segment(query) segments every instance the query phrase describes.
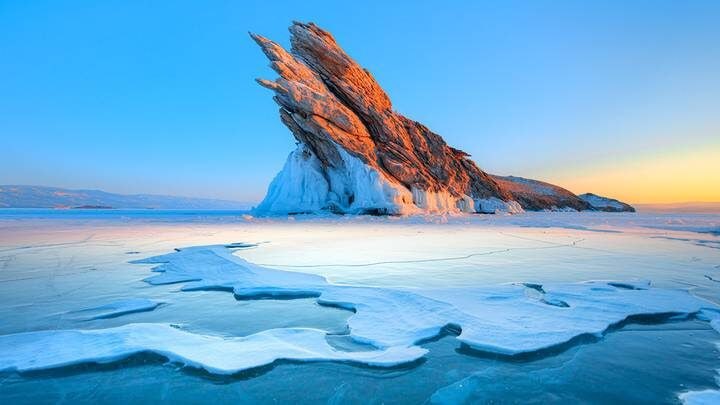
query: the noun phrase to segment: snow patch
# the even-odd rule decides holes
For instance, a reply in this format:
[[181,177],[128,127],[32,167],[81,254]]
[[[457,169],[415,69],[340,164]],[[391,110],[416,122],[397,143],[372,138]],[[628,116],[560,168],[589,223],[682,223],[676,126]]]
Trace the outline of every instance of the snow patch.
[[323,210],[351,213],[362,213],[366,211],[382,214],[402,214],[414,212],[417,208],[412,203],[412,194],[405,187],[391,182],[383,175],[336,145],[334,146],[342,160],[340,167],[323,167],[322,163],[305,144],[301,143],[289,156],[282,170],[271,183],[265,198],[254,212],[261,215],[276,214],[311,213]]

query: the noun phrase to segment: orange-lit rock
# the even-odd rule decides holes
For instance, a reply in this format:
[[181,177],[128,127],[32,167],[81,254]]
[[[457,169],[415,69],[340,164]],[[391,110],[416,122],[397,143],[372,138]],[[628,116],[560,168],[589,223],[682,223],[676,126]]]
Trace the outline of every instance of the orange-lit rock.
[[291,27],[291,52],[287,51],[276,43],[258,35],[250,34],[271,61],[270,66],[281,76],[274,81],[257,79],[261,85],[274,91],[282,122],[290,129],[299,143],[298,150],[291,155],[284,171],[279,174],[259,209],[268,212],[302,212],[326,209],[334,211],[359,213],[470,212],[519,211],[521,206],[527,209],[590,209],[589,205],[567,190],[551,186],[560,191],[557,195],[534,195],[532,190],[522,189],[507,178],[498,178],[485,173],[465,153],[446,144],[442,137],[421,124],[393,111],[390,99],[368,71],[360,66],[343,51],[332,36],[312,23],[294,23]]

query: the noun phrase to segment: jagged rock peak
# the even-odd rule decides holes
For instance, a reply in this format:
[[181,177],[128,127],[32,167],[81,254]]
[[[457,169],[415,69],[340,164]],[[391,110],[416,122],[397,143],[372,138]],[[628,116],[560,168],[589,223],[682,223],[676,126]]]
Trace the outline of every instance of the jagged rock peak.
[[[293,134],[298,143],[297,149],[290,154],[284,168],[273,181],[264,200],[257,209],[257,213],[280,213],[330,211],[348,213],[404,214],[418,212],[467,212],[522,211],[516,195],[478,167],[465,152],[451,147],[438,135],[423,125],[393,111],[390,99],[370,73],[351,58],[338,44],[331,34],[312,23],[294,22],[290,28],[291,48],[290,53],[276,43],[260,35],[250,34],[270,61],[270,66],[279,76],[276,80],[257,79],[258,83],[274,92],[274,99],[280,107],[280,118]],[[531,201],[530,209],[559,208],[587,209],[590,205],[564,189],[563,198],[556,201],[546,195],[541,202],[533,201],[532,195],[522,195],[524,201]]]

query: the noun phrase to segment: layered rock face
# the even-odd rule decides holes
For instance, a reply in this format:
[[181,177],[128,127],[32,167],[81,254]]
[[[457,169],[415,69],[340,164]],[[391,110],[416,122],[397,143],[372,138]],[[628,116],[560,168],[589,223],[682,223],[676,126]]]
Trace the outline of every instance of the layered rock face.
[[270,60],[270,66],[281,76],[274,81],[258,79],[259,84],[274,91],[282,122],[290,129],[298,143],[297,149],[290,154],[284,168],[273,181],[264,200],[255,210],[259,213],[295,213],[325,210],[333,212],[383,214],[519,211],[523,209],[591,209],[590,205],[567,190],[548,185],[562,191],[559,196],[539,196],[508,186],[512,181],[485,173],[465,153],[446,144],[442,138],[423,125],[393,111],[390,99],[368,71],[362,68],[342,50],[331,35],[315,25],[295,22],[291,27],[291,52],[287,51],[276,43],[259,35],[250,34]]
[[579,211],[593,209],[590,205],[571,192],[561,187],[544,182],[536,180],[513,176],[498,176],[492,175],[493,179],[498,183],[501,188],[509,192],[514,200],[516,201],[526,210]]

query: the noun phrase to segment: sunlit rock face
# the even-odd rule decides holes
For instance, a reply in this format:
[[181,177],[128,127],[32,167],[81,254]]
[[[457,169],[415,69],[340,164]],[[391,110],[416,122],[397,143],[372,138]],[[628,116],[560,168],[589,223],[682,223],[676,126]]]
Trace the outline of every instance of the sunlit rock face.
[[493,179],[498,183],[501,188],[509,192],[512,196],[513,200],[517,201],[525,210],[577,211],[588,210],[594,209],[588,203],[566,189],[545,182],[513,176],[496,176],[492,175]]
[[276,43],[259,35],[250,34],[271,62],[270,66],[281,76],[274,81],[258,79],[259,84],[274,91],[282,122],[290,129],[298,143],[297,149],[291,153],[285,166],[272,183],[264,200],[256,209],[256,213],[275,214],[327,211],[346,213],[394,214],[472,212],[519,212],[525,209],[591,209],[590,205],[568,191],[560,188],[562,197],[536,196],[531,193],[516,194],[501,181],[480,169],[465,153],[446,144],[443,138],[423,125],[393,111],[390,99],[368,71],[360,66],[343,51],[330,34],[313,24],[294,22],[290,28],[291,48],[290,53]]

